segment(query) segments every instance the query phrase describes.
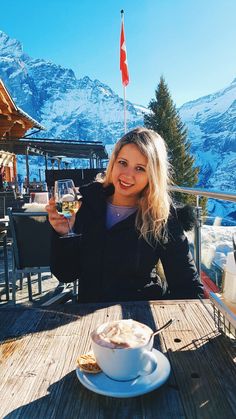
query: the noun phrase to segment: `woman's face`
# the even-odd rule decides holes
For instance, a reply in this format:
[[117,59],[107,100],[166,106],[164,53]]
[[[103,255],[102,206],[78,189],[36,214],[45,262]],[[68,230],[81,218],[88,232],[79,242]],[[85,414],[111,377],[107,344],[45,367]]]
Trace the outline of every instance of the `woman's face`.
[[116,205],[128,205],[132,206],[137,204],[141,191],[146,187],[148,183],[147,166],[147,159],[139,150],[135,144],[128,144],[123,146],[118,155],[113,167],[112,174],[112,182],[115,188],[115,193],[114,193],[112,202]]

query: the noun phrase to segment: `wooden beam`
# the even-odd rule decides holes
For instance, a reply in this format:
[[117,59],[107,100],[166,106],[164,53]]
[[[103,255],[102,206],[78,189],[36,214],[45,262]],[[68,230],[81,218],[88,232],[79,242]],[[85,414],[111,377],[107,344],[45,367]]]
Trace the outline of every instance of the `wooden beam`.
[[15,123],[11,120],[11,116],[10,115],[6,115],[0,114],[0,138],[4,136],[7,132],[9,132],[14,124]]
[[24,121],[21,120],[17,120],[13,125],[11,128],[9,133],[10,137],[16,138],[20,138],[24,136],[27,130],[26,126],[25,125]]
[[13,110],[8,100],[7,101],[5,94],[4,96],[4,92],[3,89],[0,89],[0,107],[2,111],[4,111],[2,110],[9,112],[7,113],[12,113]]

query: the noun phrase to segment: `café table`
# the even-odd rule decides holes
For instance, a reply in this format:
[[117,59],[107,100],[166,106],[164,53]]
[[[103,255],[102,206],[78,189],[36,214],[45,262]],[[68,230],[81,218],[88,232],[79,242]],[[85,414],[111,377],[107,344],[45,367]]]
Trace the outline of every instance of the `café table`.
[[[0,310],[0,418],[67,418],[162,418],[202,418],[211,419],[236,418],[236,347],[216,329],[212,314],[212,306],[210,300],[170,300],[168,301],[131,302],[103,304],[75,304],[70,306],[65,303],[61,311],[43,310],[39,308],[8,308]],[[98,325],[104,322],[123,318],[131,318],[148,325],[154,330],[171,318],[175,319],[174,323],[155,338],[154,347],[163,353],[169,360],[171,367],[170,376],[162,386],[146,394],[134,397],[120,398],[101,395],[87,389],[79,381],[76,374],[77,359],[80,354],[87,353],[91,348],[90,332]],[[64,312],[70,309],[74,314]]]

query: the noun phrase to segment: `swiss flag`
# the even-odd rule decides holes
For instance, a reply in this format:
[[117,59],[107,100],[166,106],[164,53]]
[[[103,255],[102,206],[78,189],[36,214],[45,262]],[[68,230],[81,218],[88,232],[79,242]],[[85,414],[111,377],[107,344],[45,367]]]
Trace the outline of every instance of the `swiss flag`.
[[127,86],[129,82],[129,76],[127,59],[126,46],[125,42],[124,25],[124,21],[122,17],[121,35],[120,38],[120,68],[122,76],[122,82],[123,86]]

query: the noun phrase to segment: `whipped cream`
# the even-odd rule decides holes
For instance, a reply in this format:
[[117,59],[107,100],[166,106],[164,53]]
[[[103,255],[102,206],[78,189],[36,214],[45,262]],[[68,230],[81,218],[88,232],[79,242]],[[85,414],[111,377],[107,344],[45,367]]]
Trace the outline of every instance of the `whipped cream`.
[[104,324],[100,326],[92,333],[92,337],[93,341],[102,346],[113,348],[133,348],[145,345],[149,340],[152,330],[148,326],[131,319],[126,320],[121,320],[109,322]]

